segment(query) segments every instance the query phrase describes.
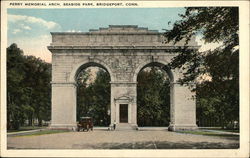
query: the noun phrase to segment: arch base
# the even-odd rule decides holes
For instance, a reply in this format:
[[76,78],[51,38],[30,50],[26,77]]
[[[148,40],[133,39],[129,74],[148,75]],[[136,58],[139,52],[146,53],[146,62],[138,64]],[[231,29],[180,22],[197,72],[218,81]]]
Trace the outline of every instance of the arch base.
[[71,130],[76,131],[77,129],[77,125],[75,124],[52,124],[47,128],[54,130]]
[[118,123],[117,125],[116,123],[116,128],[114,129],[114,125],[112,124],[110,124],[109,129],[110,130],[118,130],[118,131],[123,130],[138,130],[138,125],[137,124],[125,123]]
[[198,128],[199,127],[195,124],[193,125],[187,124],[179,125],[171,124],[173,125],[169,125],[168,130],[171,131],[176,131],[191,130],[197,130]]

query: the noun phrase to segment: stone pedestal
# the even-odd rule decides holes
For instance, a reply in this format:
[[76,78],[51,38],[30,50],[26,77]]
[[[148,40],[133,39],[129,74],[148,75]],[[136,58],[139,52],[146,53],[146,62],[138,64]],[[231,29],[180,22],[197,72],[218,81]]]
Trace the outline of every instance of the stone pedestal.
[[187,85],[181,85],[178,83],[172,83],[171,86],[171,112],[170,111],[171,117],[171,121],[169,126],[169,130],[173,131],[182,130],[193,130],[197,129],[196,120],[196,104],[194,99],[192,97],[196,94],[191,92]]
[[74,83],[52,83],[52,107],[51,111],[52,115],[52,121],[50,127],[50,128],[55,129],[69,129],[76,128],[76,87]]

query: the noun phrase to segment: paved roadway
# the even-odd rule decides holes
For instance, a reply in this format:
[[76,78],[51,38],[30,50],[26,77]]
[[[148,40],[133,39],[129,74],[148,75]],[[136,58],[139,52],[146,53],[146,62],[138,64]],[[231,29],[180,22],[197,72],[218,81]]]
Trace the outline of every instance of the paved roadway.
[[187,134],[165,131],[166,130],[152,131],[108,131],[99,129],[91,132],[71,132],[52,134],[43,135],[37,136],[23,136],[17,137],[9,136],[7,139],[7,143],[8,149],[216,149],[229,148],[231,149],[239,147],[239,136],[231,137],[205,136],[199,135]]

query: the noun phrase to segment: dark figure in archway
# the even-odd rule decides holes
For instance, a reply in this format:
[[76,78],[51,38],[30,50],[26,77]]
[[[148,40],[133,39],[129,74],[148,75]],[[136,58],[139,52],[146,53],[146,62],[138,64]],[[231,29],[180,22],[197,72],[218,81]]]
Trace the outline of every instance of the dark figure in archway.
[[116,128],[116,121],[114,121],[113,129],[115,130]]

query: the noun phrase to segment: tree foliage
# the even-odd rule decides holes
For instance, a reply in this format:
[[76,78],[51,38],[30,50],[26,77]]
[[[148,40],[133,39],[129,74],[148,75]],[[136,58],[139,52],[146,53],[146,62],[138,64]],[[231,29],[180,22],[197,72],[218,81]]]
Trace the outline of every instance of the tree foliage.
[[88,80],[91,74],[91,71],[81,71],[81,72],[78,77],[77,100],[77,119],[78,121],[80,117],[84,117],[87,116],[92,117],[94,121],[94,125],[99,126],[109,126],[110,124],[110,117],[108,112],[110,109],[110,78],[109,73],[104,70],[100,69],[97,72],[94,82],[92,82],[88,83]]
[[139,126],[168,126],[168,125],[170,121],[170,91],[169,80],[166,75],[163,71],[156,67],[152,67],[151,69],[142,71],[138,74],[137,82],[138,80],[137,91],[137,121]]
[[42,120],[50,121],[50,88],[51,68],[51,64],[45,62],[40,59],[33,56],[24,56],[22,50],[18,48],[16,44],[12,44],[7,49],[7,120],[8,126],[13,128],[18,129],[20,125],[23,125],[25,120],[29,120],[29,124],[33,126],[33,120],[38,119],[40,125],[42,125]]
[[[235,120],[239,121],[239,41],[239,14],[238,7],[190,7],[186,9],[185,14],[181,15],[182,19],[174,24],[173,29],[166,32],[165,35],[167,41],[172,41],[177,42],[184,39],[187,45],[192,36],[201,36],[203,40],[207,43],[221,42],[222,44],[215,49],[202,52],[186,49],[187,47],[180,52],[178,56],[174,58],[170,64],[171,68],[181,68],[186,70],[185,76],[179,80],[183,83],[186,82],[197,82],[197,88],[193,89],[197,92],[197,103],[198,111],[197,109],[198,119],[202,116],[207,117],[208,115],[212,115],[218,119],[222,127]],[[209,78],[209,80],[201,80],[201,77]]]

